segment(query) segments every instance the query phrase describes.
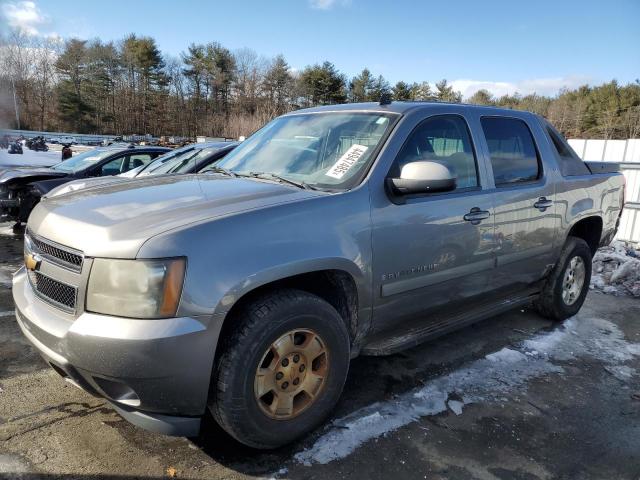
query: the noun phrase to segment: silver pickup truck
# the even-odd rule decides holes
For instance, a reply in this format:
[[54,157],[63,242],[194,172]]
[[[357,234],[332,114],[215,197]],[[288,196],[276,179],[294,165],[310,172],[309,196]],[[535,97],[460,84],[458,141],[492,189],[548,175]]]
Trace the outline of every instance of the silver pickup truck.
[[533,304],[543,316],[559,321],[577,313],[588,292],[593,252],[614,237],[623,207],[623,178],[616,165],[583,163],[548,122],[531,113],[455,104],[396,103],[329,106],[289,113],[270,122],[206,172],[195,175],[153,177],[46,198],[33,209],[25,235],[25,266],[14,275],[13,288],[17,320],[24,333],[55,371],[72,383],[109,401],[124,418],[142,427],[167,434],[196,436],[202,417],[209,411],[220,425],[239,441],[256,448],[273,448],[291,441],[322,423],[339,399],[351,359],[359,355],[387,355],[515,307]]

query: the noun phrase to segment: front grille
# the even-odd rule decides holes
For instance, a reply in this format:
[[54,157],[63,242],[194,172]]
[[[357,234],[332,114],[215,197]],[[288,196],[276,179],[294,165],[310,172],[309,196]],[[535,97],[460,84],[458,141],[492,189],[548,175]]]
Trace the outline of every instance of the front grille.
[[53,263],[61,263],[71,267],[75,270],[81,270],[83,262],[83,255],[55,245],[48,241],[46,241],[29,233],[26,234],[42,256],[48,257]]
[[77,289],[71,286],[53,279],[37,271],[28,271],[30,281],[35,291],[40,295],[56,305],[68,310],[74,310],[76,305]]

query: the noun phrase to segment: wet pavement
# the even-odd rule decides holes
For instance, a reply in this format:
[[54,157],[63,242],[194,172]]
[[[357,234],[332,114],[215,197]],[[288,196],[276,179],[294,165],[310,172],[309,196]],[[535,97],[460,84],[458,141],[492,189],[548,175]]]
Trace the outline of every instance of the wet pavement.
[[259,452],[237,444],[208,419],[201,437],[189,439],[167,437],[138,429],[121,419],[107,404],[64,382],[36,353],[20,333],[12,312],[10,276],[21,263],[22,241],[6,224],[0,225],[0,478],[270,478],[519,479],[640,479],[640,301],[629,297],[616,297],[591,291],[580,314],[561,325],[553,325],[528,309],[513,311],[396,355],[378,358],[366,357],[354,359],[342,400],[328,423],[294,445],[271,452]]

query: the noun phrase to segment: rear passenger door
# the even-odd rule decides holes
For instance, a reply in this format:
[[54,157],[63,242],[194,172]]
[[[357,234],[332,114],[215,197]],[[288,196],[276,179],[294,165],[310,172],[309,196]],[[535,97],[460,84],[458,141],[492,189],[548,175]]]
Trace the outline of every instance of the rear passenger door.
[[550,172],[546,172],[532,130],[538,135],[543,134],[538,123],[522,118],[499,116],[482,116],[480,121],[486,142],[485,146],[489,163],[490,178],[494,180],[495,234],[497,249],[497,269],[493,281],[495,287],[507,291],[519,290],[541,278],[552,263],[553,244],[559,223],[555,213],[555,185]]

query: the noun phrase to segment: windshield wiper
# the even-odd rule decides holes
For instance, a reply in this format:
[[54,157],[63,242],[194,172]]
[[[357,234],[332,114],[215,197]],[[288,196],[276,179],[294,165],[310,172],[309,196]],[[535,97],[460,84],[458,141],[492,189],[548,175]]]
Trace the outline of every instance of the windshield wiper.
[[248,174],[252,177],[259,178],[272,179],[278,181],[282,183],[286,183],[297,187],[302,189],[317,190],[317,188],[304,182],[298,182],[276,174],[269,172],[251,172]]
[[207,174],[209,172],[217,173],[221,173],[228,176],[233,177],[239,177],[237,176],[239,175],[232,171],[222,167],[218,166],[214,166],[207,170]]

